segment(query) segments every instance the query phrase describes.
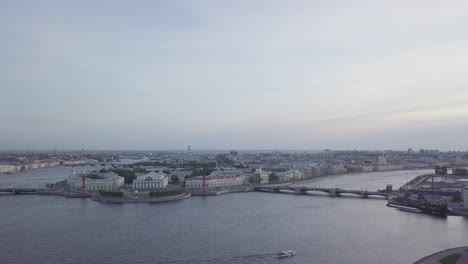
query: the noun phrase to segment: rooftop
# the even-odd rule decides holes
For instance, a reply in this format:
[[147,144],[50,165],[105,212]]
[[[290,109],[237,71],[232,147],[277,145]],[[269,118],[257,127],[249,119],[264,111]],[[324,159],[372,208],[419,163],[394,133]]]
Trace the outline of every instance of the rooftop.
[[167,175],[163,173],[159,173],[152,171],[150,173],[138,176],[136,180],[134,181],[158,181],[163,180],[166,176]]
[[[210,176],[205,178],[205,182],[206,181],[221,179],[229,179],[238,178],[242,176],[240,175],[233,175],[229,176]],[[203,178],[203,176],[196,176],[198,177],[193,177],[189,179],[187,179],[187,181],[196,180],[202,180]]]
[[[89,182],[107,182],[111,180],[113,180],[112,181],[123,177],[117,175],[116,173],[112,172],[109,172],[105,173],[93,173],[91,174],[96,174],[104,178],[100,179],[98,179],[86,178],[86,181]],[[84,176],[85,176],[92,173],[89,172],[82,172],[71,176],[69,177],[80,178],[80,179]]]

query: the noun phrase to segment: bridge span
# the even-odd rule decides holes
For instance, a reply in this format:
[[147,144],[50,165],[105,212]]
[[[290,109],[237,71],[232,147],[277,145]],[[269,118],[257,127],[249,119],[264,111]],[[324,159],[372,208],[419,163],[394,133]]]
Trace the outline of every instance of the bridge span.
[[383,197],[387,199],[393,194],[383,191],[377,191],[357,190],[353,190],[337,188],[332,188],[310,187],[303,187],[281,186],[257,186],[252,189],[258,192],[285,193],[294,193],[298,195],[306,195],[310,192],[320,192],[328,194],[328,196],[333,197],[338,197],[343,195],[341,194],[353,194],[363,198],[367,198],[370,196],[376,196]]
[[46,189],[34,188],[0,188],[0,193],[20,194],[37,194],[38,192],[42,192],[46,191]]
[[62,190],[58,190],[39,188],[0,188],[0,193],[17,195],[20,194],[28,194],[47,195],[51,195],[62,196],[68,198],[91,198],[91,193],[84,192],[70,191]]

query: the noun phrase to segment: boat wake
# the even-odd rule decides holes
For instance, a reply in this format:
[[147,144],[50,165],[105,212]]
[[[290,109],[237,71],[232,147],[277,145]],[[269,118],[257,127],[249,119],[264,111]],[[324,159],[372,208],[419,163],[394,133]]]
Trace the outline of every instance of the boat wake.
[[[182,264],[191,263],[195,264],[202,263],[252,263],[252,261],[255,261],[255,263],[262,263],[262,260],[267,260],[271,261],[271,259],[275,257],[275,253],[271,253],[267,254],[259,254],[239,256],[228,257],[224,257],[208,259],[201,259],[179,260],[169,261],[155,262],[158,264]],[[264,263],[268,263],[270,262],[266,262]]]

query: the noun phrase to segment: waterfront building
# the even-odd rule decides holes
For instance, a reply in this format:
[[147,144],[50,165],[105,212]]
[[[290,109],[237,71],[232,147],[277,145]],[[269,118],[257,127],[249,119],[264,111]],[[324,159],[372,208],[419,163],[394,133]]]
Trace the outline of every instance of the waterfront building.
[[284,173],[283,181],[300,180],[304,178],[304,173],[301,172],[297,170],[290,170]]
[[17,167],[13,165],[5,164],[1,164],[0,167],[0,174],[5,173],[11,173],[16,171]]
[[374,170],[377,171],[383,171],[398,170],[402,170],[403,168],[403,166],[401,165],[381,165],[383,166],[378,166],[374,167]]
[[161,189],[165,188],[168,184],[168,177],[163,173],[159,173],[152,171],[150,173],[143,175],[138,176],[133,182],[133,188],[136,189]]
[[261,181],[260,183],[263,184],[265,184],[269,182],[269,178],[270,172],[268,171],[262,170],[261,166],[260,168],[255,169],[255,174],[259,174]]
[[99,161],[92,159],[81,159],[77,160],[64,160],[60,161],[60,165],[69,166],[85,165],[88,164],[95,164]]
[[346,167],[348,171],[348,172],[353,173],[359,172],[363,172],[363,167],[359,165],[350,165],[346,166]]
[[382,152],[382,156],[381,154],[378,158],[378,164],[379,166],[383,166],[387,165],[387,160],[384,154]]
[[82,189],[82,180],[84,176],[85,178],[85,191],[91,191],[89,192],[97,191],[101,190],[108,191],[116,190],[124,186],[124,177],[119,176],[113,172],[103,173],[92,173],[99,176],[100,178],[86,178],[90,173],[83,172],[85,173],[74,174],[70,175],[68,179],[67,178],[67,183],[70,187],[78,189]]
[[[234,176],[223,176],[205,177],[205,184],[206,188],[217,188],[237,186],[242,185],[244,181],[244,178],[240,175],[236,175]],[[186,180],[186,188],[203,188],[203,177],[201,176],[197,176],[199,177],[194,177]]]
[[320,167],[316,165],[312,165],[310,166],[305,167],[304,172],[306,178],[315,178],[321,176]]
[[326,168],[326,172],[327,170],[328,174],[331,174],[336,175],[346,173],[348,170],[342,165],[331,165],[333,166],[329,166]]

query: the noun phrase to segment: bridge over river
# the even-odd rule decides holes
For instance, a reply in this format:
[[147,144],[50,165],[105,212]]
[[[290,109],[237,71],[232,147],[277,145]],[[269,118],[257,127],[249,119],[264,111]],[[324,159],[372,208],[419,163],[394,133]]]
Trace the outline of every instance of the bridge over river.
[[[343,195],[341,194],[348,194],[357,195],[358,197],[367,198],[370,196],[375,196],[387,198],[393,194],[394,192],[391,193],[383,191],[352,190],[347,189],[335,188],[307,187],[278,186],[255,186],[251,190],[259,192],[284,193],[292,193],[300,195],[306,195],[310,192],[320,192],[328,194],[331,197],[338,197]],[[59,195],[72,198],[83,198],[92,196],[88,193],[71,192],[63,191],[55,191],[47,189],[37,188],[0,188],[0,193],[19,194],[29,194],[52,195]]]
[[16,194],[14,195],[23,194],[29,194],[48,195],[52,195],[63,196],[67,198],[90,198],[92,194],[85,192],[77,192],[62,190],[58,190],[39,188],[0,188],[0,195],[1,193],[8,194]]
[[253,191],[263,192],[282,193],[293,193],[299,195],[306,195],[310,192],[319,192],[328,194],[331,197],[338,197],[343,195],[341,194],[349,194],[356,195],[363,198],[367,198],[370,196],[375,196],[387,198],[393,194],[393,193],[382,191],[353,190],[337,188],[332,188],[310,187],[303,187],[281,186],[257,186],[253,188]]
[[39,192],[43,192],[47,191],[46,189],[36,188],[0,188],[0,193],[20,194],[36,194]]

